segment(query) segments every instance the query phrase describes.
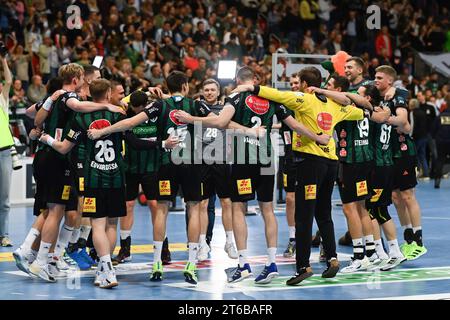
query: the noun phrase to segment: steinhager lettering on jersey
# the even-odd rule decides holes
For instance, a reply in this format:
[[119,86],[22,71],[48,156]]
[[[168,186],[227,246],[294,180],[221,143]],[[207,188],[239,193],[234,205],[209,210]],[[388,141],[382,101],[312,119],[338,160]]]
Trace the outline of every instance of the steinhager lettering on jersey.
[[259,97],[253,96],[249,96],[245,99],[245,103],[250,110],[259,115],[262,115],[266,113],[269,109],[269,101],[265,99]]
[[362,140],[355,140],[354,142],[355,146],[364,146],[369,145],[369,141],[366,139]]
[[118,169],[118,165],[117,163],[105,164],[100,164],[94,161],[91,161],[91,165],[90,163],[91,168],[97,169],[103,171],[109,171]]

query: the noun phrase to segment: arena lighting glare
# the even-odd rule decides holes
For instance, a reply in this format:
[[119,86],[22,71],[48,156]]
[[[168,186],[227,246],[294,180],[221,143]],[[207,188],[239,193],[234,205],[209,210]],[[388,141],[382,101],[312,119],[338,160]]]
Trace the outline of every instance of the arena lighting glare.
[[231,80],[235,78],[236,73],[237,63],[235,60],[220,60],[218,66],[218,79],[227,79]]

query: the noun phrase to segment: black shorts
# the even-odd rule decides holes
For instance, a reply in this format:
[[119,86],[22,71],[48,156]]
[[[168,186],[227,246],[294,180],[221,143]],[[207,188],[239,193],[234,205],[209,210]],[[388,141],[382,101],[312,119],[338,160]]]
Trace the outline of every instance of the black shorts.
[[136,199],[139,193],[139,186],[140,184],[147,200],[156,200],[158,192],[156,187],[158,179],[156,171],[155,173],[137,174],[127,173],[125,174],[126,194],[126,201],[132,201]]
[[116,188],[94,189],[86,188],[84,197],[83,206],[83,217],[94,218],[102,218],[106,217],[110,218],[114,218],[126,216],[125,188]]
[[230,198],[231,180],[231,166],[227,164],[214,164],[208,165],[204,164],[202,167],[202,198],[203,200],[208,199],[213,195],[217,194],[220,199]]
[[266,174],[264,171],[272,169],[258,165],[243,165],[238,164],[232,165],[231,174],[231,198],[232,202],[246,202],[255,199],[255,193],[258,201],[265,202],[273,202],[274,178],[274,174]]
[[172,201],[177,194],[179,187],[181,186],[185,202],[192,201],[202,201],[201,178],[201,165],[178,165],[168,164],[160,167],[156,186],[157,190],[157,200],[162,201]]
[[[47,208],[48,203],[62,204],[67,206],[71,197],[73,193],[73,178],[68,160],[61,157],[52,151],[39,151],[36,155],[33,164],[33,173],[36,183],[36,187],[35,202],[37,202],[37,206]],[[35,210],[35,214],[39,214],[39,210]]]
[[371,197],[371,174],[373,167],[373,163],[369,162],[365,163],[356,163],[350,164],[343,162],[339,162],[339,171],[343,173],[339,178],[339,190],[342,202],[345,204],[368,199]]
[[293,163],[292,158],[285,158],[284,164],[283,167],[283,186],[286,192],[295,192],[296,169],[296,165]]
[[416,171],[417,165],[417,161],[416,157],[410,157],[394,158],[393,186],[393,190],[398,190],[403,191],[414,188],[417,184]]
[[371,198],[366,200],[366,207],[369,209],[376,207],[383,206],[389,206],[392,202],[392,184],[393,180],[392,173],[393,175],[394,166],[375,166],[372,171],[370,178],[371,184],[372,194]]
[[74,182],[77,192],[80,197],[84,196],[84,163],[79,161],[74,164],[73,170],[74,174]]

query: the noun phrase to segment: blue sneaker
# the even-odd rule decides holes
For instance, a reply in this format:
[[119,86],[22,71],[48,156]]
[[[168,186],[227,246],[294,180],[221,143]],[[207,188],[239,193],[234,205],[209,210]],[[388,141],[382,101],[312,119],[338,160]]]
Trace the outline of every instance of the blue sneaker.
[[237,268],[233,268],[228,275],[228,281],[229,283],[233,283],[241,281],[246,278],[250,277],[252,274],[251,268],[247,262],[242,268],[238,265],[238,267]]
[[80,270],[87,270],[91,268],[91,266],[83,257],[78,251],[73,251],[75,252],[68,253],[69,257],[75,261]]
[[276,264],[275,263],[271,263],[269,266],[265,266],[263,270],[259,276],[255,279],[255,283],[260,284],[267,284],[269,283],[275,278],[279,275]]
[[84,248],[78,251],[78,255],[82,257],[86,262],[90,264],[90,266],[94,266],[92,265],[96,264],[94,260],[92,259],[88,253],[87,254],[86,248]]

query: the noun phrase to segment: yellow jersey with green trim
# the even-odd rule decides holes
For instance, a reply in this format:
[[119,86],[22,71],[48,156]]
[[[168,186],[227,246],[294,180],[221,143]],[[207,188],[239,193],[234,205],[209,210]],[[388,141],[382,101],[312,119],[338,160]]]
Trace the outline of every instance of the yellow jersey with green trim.
[[[340,122],[346,120],[361,120],[365,117],[363,110],[351,105],[344,106],[337,103],[336,102],[321,95],[287,91],[280,91],[272,88],[261,86],[259,89],[258,96],[277,102],[294,111],[295,119],[307,127],[308,129],[317,134],[327,134],[332,136],[335,126]],[[302,136],[294,132],[292,144],[293,151],[310,154],[337,161],[335,140],[332,137],[327,145],[320,145],[305,136]]]

